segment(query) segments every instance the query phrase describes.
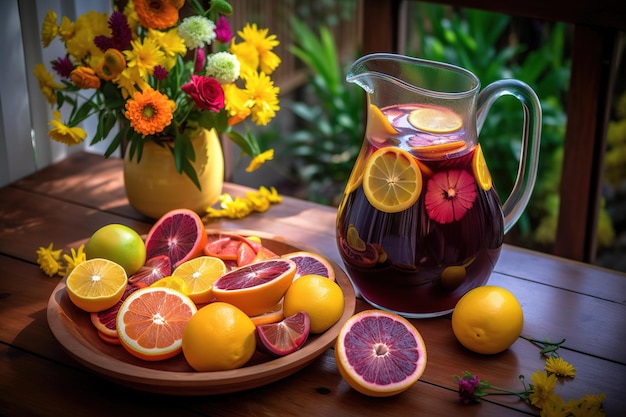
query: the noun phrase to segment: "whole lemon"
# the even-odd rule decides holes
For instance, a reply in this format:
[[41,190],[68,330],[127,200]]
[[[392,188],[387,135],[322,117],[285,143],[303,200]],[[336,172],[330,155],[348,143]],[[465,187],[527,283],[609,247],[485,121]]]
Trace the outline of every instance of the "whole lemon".
[[342,291],[337,283],[325,277],[319,275],[312,274],[302,276],[295,280],[291,285],[284,296],[283,305],[283,311],[285,318],[302,311],[308,312],[310,319],[310,332],[317,334],[321,333],[327,330],[341,318],[344,308],[344,296]]
[[146,260],[146,250],[144,242],[139,234],[134,230],[127,226],[120,224],[108,224],[97,230],[90,238],[85,246],[86,259],[102,258],[112,261],[123,267],[129,277],[139,270],[144,264]]
[[249,361],[256,349],[256,342],[255,327],[251,319],[238,308],[230,304],[222,302],[213,302],[203,307],[194,314],[185,326],[182,339],[182,348],[184,356],[191,367],[197,371],[221,371],[239,368]]
[[484,354],[494,354],[504,351],[514,343],[521,334],[523,326],[523,309],[513,294],[504,288],[493,286],[482,286],[467,292],[458,302],[452,314],[452,325],[453,333],[462,345],[474,352]]

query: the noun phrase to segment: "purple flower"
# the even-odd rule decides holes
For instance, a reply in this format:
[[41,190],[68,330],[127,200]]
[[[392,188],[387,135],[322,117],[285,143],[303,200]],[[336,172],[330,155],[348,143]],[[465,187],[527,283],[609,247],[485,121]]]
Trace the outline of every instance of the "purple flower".
[[95,37],[94,42],[97,47],[104,52],[108,49],[113,48],[121,51],[123,50],[130,49],[130,43],[132,39],[132,32],[128,24],[126,16],[120,12],[116,11],[111,14],[108,21],[108,25],[111,30],[112,34],[111,38],[101,35]]
[[203,49],[202,48],[198,48],[194,51],[196,51],[196,58],[194,70],[195,73],[198,73],[202,71],[205,65],[205,53]]
[[58,74],[62,77],[69,79],[71,73],[74,69],[74,65],[71,61],[68,55],[64,57],[60,57],[56,60],[52,62],[52,69]]
[[233,36],[231,28],[229,23],[225,16],[220,16],[216,23],[216,27],[215,32],[216,36],[216,40],[222,43],[229,43]]
[[458,380],[459,390],[459,398],[462,403],[466,405],[471,403],[480,402],[480,392],[476,392],[477,390],[480,391],[480,381],[478,377],[470,374],[466,374],[463,378]]
[[165,68],[159,65],[156,65],[154,69],[153,74],[155,78],[159,81],[161,81],[167,78],[168,72]]

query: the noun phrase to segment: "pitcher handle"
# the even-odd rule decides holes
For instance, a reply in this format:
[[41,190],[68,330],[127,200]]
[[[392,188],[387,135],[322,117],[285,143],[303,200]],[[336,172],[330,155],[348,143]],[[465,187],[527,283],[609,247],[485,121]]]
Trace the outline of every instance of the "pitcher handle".
[[515,79],[505,79],[491,83],[479,94],[477,104],[477,131],[480,133],[489,110],[494,102],[503,95],[511,95],[515,97],[521,102],[524,113],[524,121],[522,133],[522,144],[520,154],[520,161],[516,180],[511,192],[502,207],[504,218],[504,233],[508,232],[511,227],[517,222],[527,205],[533,190],[536,179],[540,146],[540,140],[542,120],[542,112],[539,100],[536,94],[527,84]]

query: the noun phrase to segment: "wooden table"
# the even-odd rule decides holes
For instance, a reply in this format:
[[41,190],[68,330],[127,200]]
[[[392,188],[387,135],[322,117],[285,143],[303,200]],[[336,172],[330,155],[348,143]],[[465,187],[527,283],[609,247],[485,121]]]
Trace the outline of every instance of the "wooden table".
[[[239,393],[215,396],[175,397],[130,390],[111,382],[88,370],[70,357],[52,335],[45,316],[48,298],[60,280],[43,275],[35,261],[37,248],[53,242],[57,248],[73,247],[104,224],[120,222],[146,234],[152,223],[129,206],[124,194],[121,161],[84,153],[79,153],[55,165],[0,189],[0,415],[17,416],[58,415],[138,415],[217,416],[260,415],[399,416],[410,415],[439,416],[476,415],[493,416],[538,414],[536,410],[510,396],[490,396],[479,405],[464,406],[459,403],[453,376],[468,370],[494,385],[515,389],[521,388],[517,375],[524,374],[527,378],[545,363],[536,347],[521,338],[508,350],[493,357],[472,354],[459,345],[452,333],[449,317],[413,321],[424,337],[428,352],[428,363],[422,379],[404,394],[389,398],[368,398],[354,391],[341,379],[331,349],[302,370],[286,378],[262,387]],[[587,393],[606,393],[606,415],[622,415],[626,408],[626,275],[506,245],[489,283],[510,289],[522,303],[525,315],[524,335],[535,338],[566,339],[560,355],[576,367],[576,379],[558,385],[557,391],[566,399],[577,398]],[[335,242],[335,209],[291,198],[284,198],[283,203],[272,206],[267,213],[253,215],[240,220],[205,220],[211,228],[260,230],[315,248],[341,265]],[[245,187],[226,183],[225,190],[235,195],[246,191]],[[360,300],[357,309],[369,307]]]

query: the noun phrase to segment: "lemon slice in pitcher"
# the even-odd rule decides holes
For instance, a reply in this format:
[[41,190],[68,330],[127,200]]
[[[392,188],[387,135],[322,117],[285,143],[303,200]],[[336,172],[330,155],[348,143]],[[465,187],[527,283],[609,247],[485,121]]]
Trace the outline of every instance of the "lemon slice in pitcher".
[[427,132],[439,134],[455,132],[462,127],[462,120],[460,116],[449,109],[429,107],[421,107],[409,113],[408,122],[416,128]]
[[367,162],[363,178],[363,187],[365,195],[371,205],[383,212],[393,213],[402,211],[412,206],[419,198],[422,188],[422,177],[420,169],[414,157],[404,150],[393,147],[385,147],[374,152]]

